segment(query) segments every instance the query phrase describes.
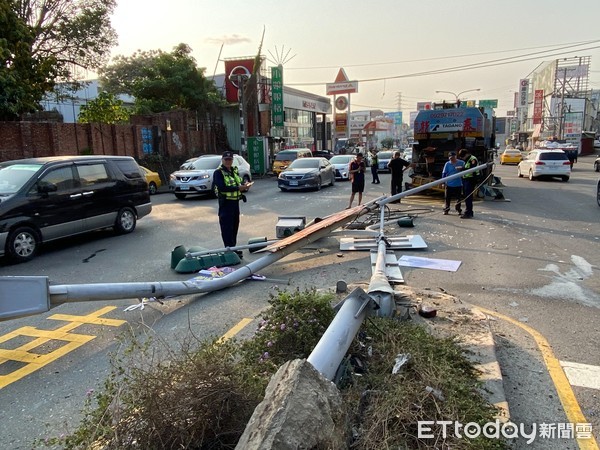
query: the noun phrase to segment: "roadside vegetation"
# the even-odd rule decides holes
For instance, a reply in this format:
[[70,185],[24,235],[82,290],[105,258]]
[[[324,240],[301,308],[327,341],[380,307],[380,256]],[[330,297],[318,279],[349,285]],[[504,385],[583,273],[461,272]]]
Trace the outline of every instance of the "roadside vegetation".
[[[191,339],[175,354],[153,339],[142,343],[132,337],[127,352],[114,361],[114,369],[101,390],[89,394],[83,409],[83,419],[74,431],[61,437],[49,437],[34,444],[36,448],[47,447],[73,449],[233,449],[255,408],[261,401],[270,378],[285,361],[307,358],[334,316],[335,294],[296,290],[292,292],[280,291],[269,299],[270,307],[261,316],[255,333],[250,339],[222,341],[218,339],[202,342]],[[482,425],[494,421],[495,409],[482,398],[475,370],[455,340],[435,338],[422,327],[407,321],[394,319],[372,318],[367,320],[354,341],[337,382],[342,396],[348,428],[348,444],[354,449],[400,448],[405,449],[445,448],[462,449],[505,449],[504,441],[481,437],[474,439],[459,439],[452,436],[443,437],[441,427],[432,425],[433,439],[418,439],[418,420],[472,422]],[[401,354],[407,360],[394,375],[391,371]]]

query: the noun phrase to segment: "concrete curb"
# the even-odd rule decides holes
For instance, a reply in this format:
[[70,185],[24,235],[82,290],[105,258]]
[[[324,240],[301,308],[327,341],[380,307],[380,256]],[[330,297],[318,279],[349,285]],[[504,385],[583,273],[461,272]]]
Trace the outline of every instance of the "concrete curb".
[[488,316],[474,306],[466,303],[457,298],[446,293],[429,290],[417,290],[404,285],[396,289],[415,303],[431,306],[437,309],[436,318],[426,319],[416,314],[410,315],[415,321],[424,325],[434,334],[445,337],[456,336],[465,349],[468,357],[480,372],[479,380],[483,383],[482,394],[492,404],[498,408],[498,413],[496,418],[502,422],[510,421],[510,412],[504,389],[502,374],[496,353],[495,343]]

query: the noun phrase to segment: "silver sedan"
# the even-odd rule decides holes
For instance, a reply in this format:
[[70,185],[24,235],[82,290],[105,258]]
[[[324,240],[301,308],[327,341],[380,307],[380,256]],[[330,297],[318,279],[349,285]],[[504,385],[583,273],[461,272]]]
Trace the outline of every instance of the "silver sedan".
[[278,176],[278,186],[282,191],[308,189],[320,190],[322,186],[326,185],[333,186],[335,183],[335,171],[332,165],[326,158],[318,157],[301,158],[294,161]]

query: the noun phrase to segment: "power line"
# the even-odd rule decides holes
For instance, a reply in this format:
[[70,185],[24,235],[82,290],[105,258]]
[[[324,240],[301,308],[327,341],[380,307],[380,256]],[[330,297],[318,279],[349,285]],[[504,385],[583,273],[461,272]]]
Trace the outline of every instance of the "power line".
[[[504,53],[527,50],[532,50],[566,45],[573,46],[587,45],[591,43],[600,42],[597,40],[593,40],[589,41],[585,41],[547,45],[534,47],[528,47],[516,49],[503,50],[465,54],[449,56],[443,56],[419,59],[407,60],[391,62],[370,63],[350,64],[344,64],[343,67],[360,67],[369,66],[388,65],[418,62],[423,62],[435,60],[459,58],[491,54]],[[286,71],[293,70],[304,70],[327,69],[334,69],[340,66],[317,66],[313,67],[300,67],[296,68],[287,66]]]
[[[388,80],[393,79],[410,78],[414,77],[448,73],[459,71],[498,66],[498,65],[511,64],[539,59],[541,57],[552,57],[571,53],[575,50],[565,51],[560,51],[579,46],[580,45],[570,45],[563,47],[541,52],[537,52],[505,58],[491,60],[475,63],[440,69],[393,76],[356,80],[362,82],[368,82]],[[327,82],[310,82],[308,83],[286,83],[289,85],[303,86],[314,85],[323,85]],[[576,50],[578,51],[585,51],[600,48],[600,46],[589,47]],[[600,42],[600,40],[590,41],[590,43],[595,43]],[[543,55],[546,53],[559,51],[557,53]]]

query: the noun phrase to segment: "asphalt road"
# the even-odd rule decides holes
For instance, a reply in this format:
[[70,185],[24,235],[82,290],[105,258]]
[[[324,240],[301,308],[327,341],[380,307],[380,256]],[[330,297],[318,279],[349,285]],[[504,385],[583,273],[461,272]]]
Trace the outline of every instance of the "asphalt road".
[[[395,230],[400,234],[421,234],[429,247],[418,256],[462,261],[457,273],[403,267],[404,278],[408,286],[444,290],[468,302],[498,312],[535,329],[547,339],[559,361],[600,366],[600,281],[598,277],[599,211],[595,198],[597,175],[592,168],[593,157],[581,157],[570,181],[531,181],[516,176],[515,166],[498,166],[495,172],[503,178],[505,201],[476,201],[474,220],[442,215],[442,199],[428,196],[409,197],[393,207],[414,216],[415,228]],[[244,318],[255,318],[267,305],[269,294],[278,289],[313,287],[332,289],[340,278],[348,282],[368,281],[371,267],[365,252],[340,252],[335,238],[329,237],[307,247],[260,271],[268,281],[249,281],[217,292],[168,299],[162,304],[152,303],[142,311],[124,312],[125,307],[137,303],[136,299],[63,304],[40,315],[0,322],[0,350],[18,350],[44,335],[48,339],[30,351],[45,355],[34,368],[21,353],[0,353],[0,381],[0,448],[30,449],[31,440],[72,430],[89,389],[97,389],[109,372],[111,355],[123,353],[130,332],[142,339],[148,336],[175,348],[188,339],[222,335]],[[222,247],[216,215],[216,200],[197,197],[181,201],[166,192],[153,197],[153,213],[140,221],[134,234],[117,237],[108,230],[47,245],[35,260],[18,266],[0,265],[0,275],[31,275],[48,277],[51,284],[99,283],[186,280],[190,274],[178,274],[170,269],[171,250],[177,245],[217,248]],[[513,322],[497,320],[493,323],[513,421],[527,423],[568,421],[534,341]],[[274,238],[278,216],[305,216],[309,220],[345,209],[351,190],[348,182],[317,192],[279,192],[272,177],[257,180],[243,207],[239,243],[258,237]],[[572,387],[587,419],[600,430],[600,393],[596,389],[576,386]],[[365,197],[368,201],[388,192],[389,175],[382,173],[380,186],[367,183]],[[63,327],[73,327],[70,333],[83,336],[74,341],[60,341],[54,331]],[[257,259],[262,255],[245,253],[245,262]],[[249,325],[241,333],[251,333],[254,325]],[[547,440],[539,448],[553,448]],[[558,441],[555,448],[569,448]]]

